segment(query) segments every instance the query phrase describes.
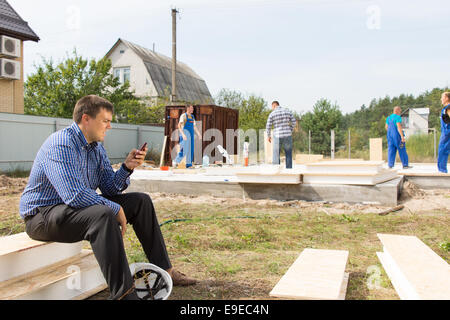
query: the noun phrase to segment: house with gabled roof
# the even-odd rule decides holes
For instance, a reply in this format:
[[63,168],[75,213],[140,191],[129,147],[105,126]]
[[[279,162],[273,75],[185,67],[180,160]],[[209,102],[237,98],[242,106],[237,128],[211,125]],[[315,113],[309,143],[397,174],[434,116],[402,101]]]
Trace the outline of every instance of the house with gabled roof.
[[24,114],[24,83],[23,60],[23,42],[28,40],[38,42],[40,39],[36,34],[29,26],[27,22],[22,19],[19,15],[6,0],[0,0],[0,112]]
[[[121,83],[129,81],[131,90],[134,90],[136,96],[149,98],[154,101],[159,98],[169,98],[172,87],[171,83],[172,75],[172,59],[166,56],[123,39],[119,39],[108,52],[104,57],[110,59],[112,63],[112,68],[111,72],[118,78]],[[177,93],[177,98],[179,101],[188,102],[196,104],[212,104],[213,100],[205,81],[187,65],[183,62],[177,61],[176,83]]]

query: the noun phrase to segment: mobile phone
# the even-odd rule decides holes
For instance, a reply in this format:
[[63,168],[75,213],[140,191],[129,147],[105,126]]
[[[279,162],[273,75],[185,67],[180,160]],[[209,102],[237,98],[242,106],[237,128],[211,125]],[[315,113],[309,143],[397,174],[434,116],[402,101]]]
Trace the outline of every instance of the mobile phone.
[[147,142],[145,142],[141,147],[139,150],[140,151],[144,151],[147,145]]
[[147,142],[145,142],[139,150],[140,151],[144,151],[147,145]]

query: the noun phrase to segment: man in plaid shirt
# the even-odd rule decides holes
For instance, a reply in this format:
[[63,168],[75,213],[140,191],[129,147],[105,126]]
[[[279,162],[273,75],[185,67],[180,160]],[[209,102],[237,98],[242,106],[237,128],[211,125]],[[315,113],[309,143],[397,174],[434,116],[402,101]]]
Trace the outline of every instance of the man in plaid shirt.
[[284,149],[286,157],[286,169],[292,169],[292,148],[293,144],[292,139],[292,133],[296,125],[296,120],[293,114],[288,109],[280,107],[278,101],[274,101],[272,104],[272,111],[269,116],[267,122],[266,129],[269,143],[272,142],[271,130],[273,125],[273,164],[280,164],[280,156],[281,146]]

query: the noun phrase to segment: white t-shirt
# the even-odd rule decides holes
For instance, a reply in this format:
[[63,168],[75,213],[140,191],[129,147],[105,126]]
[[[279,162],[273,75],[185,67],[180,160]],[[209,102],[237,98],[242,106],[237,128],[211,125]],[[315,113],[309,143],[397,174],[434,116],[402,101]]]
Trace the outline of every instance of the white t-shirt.
[[[187,121],[187,114],[185,113],[183,113],[180,118],[179,122],[181,125],[183,129]],[[191,114],[190,118],[193,118]],[[195,119],[194,121],[194,126],[195,124]]]

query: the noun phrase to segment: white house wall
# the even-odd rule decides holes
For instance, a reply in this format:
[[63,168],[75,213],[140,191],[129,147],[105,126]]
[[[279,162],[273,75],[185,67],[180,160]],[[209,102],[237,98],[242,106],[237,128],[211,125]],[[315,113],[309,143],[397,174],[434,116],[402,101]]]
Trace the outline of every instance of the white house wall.
[[[157,96],[157,92],[142,60],[131,50],[123,43],[119,43],[113,51],[108,55],[112,62],[112,69],[110,72],[112,73],[114,68],[130,67],[130,88],[134,90],[136,95],[141,97],[146,96]],[[119,52],[124,49],[124,54]]]

